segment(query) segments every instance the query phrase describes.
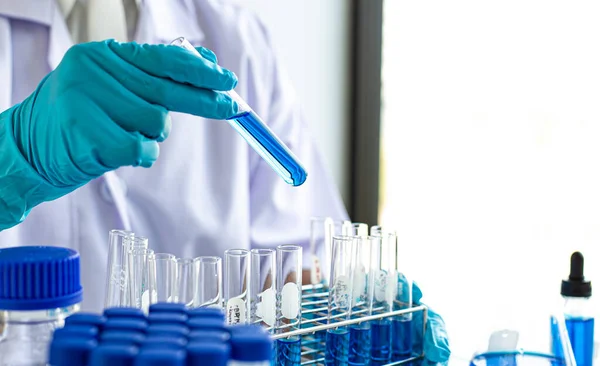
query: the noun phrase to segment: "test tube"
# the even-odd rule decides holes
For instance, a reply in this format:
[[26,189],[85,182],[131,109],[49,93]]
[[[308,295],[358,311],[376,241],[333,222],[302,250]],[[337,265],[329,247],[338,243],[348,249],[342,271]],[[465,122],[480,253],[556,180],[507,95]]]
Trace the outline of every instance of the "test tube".
[[230,249],[225,252],[225,267],[224,296],[226,315],[226,321],[228,325],[243,324],[248,322],[249,307],[248,294],[248,289],[250,273],[250,254],[248,250],[242,249]]
[[276,323],[276,273],[275,250],[269,249],[253,249],[250,254],[251,258],[251,270],[249,295],[250,307],[250,324],[260,323],[269,327],[274,327]]
[[363,223],[352,223],[352,231],[350,235],[350,236],[357,237],[367,237],[369,234],[369,228],[367,224]]
[[194,286],[193,282],[195,274],[194,262],[192,258],[177,258],[176,263],[176,273],[174,293],[174,297],[173,302],[183,304],[187,307],[192,307],[194,299]]
[[[352,237],[333,237],[332,244],[332,250],[330,284],[328,303],[328,324],[350,320],[353,300],[353,279],[356,255],[355,254],[355,243]],[[347,326],[327,330],[326,339],[325,364],[329,365],[348,364],[349,360],[349,332]]]
[[[392,319],[392,362],[402,361],[412,356],[413,341],[412,332],[413,313],[408,313],[397,316]],[[406,275],[406,266],[405,253],[401,250],[401,246],[396,235],[390,234],[389,240],[396,245],[396,270],[398,278],[398,288],[395,302],[394,303],[394,310],[401,310],[411,308],[413,304],[412,293],[412,288],[413,284],[411,279]]]
[[[297,158],[289,149],[270,129],[240,96],[233,90],[226,92],[238,105],[239,109],[237,114],[228,120],[230,124],[246,141],[280,176],[285,182],[294,186],[300,186],[306,181],[307,174],[304,168]],[[171,44],[184,48],[200,57],[202,57],[198,51],[183,37],[174,40]]]
[[[374,274],[372,270],[373,265],[372,260],[375,251],[379,249],[370,237],[366,236],[354,236],[353,240],[355,244],[356,252],[356,262],[353,281],[353,301],[352,318],[359,318],[372,315],[373,305],[374,281]],[[369,365],[371,360],[371,329],[369,321],[350,326],[350,343],[349,362],[353,365]],[[360,234],[368,233],[367,228],[361,227]],[[355,229],[355,234],[360,231]],[[360,226],[354,225],[356,229]]]
[[164,253],[155,253],[149,257],[149,295],[150,305],[159,302],[171,302],[174,300],[175,290],[175,282],[177,270],[177,261],[175,255]]
[[149,265],[148,261],[150,256],[154,255],[154,251],[151,249],[139,248],[132,248],[129,253],[128,259],[129,263],[128,268],[129,276],[130,306],[140,309],[147,313],[150,305],[149,288]]
[[[373,306],[377,313],[386,313],[392,311],[397,290],[397,284],[398,278],[396,272],[396,250],[395,241],[391,240],[393,234],[381,236],[373,237],[374,243],[377,248],[376,255],[374,259],[374,283]],[[388,317],[381,319],[371,322],[372,350],[371,348],[372,364],[377,365],[381,365],[389,363],[391,359],[391,343],[392,331],[391,322]]]
[[[302,247],[294,245],[279,245],[277,249],[277,298],[278,302],[277,331],[278,333],[296,330],[300,328],[302,315],[301,310],[302,286]],[[299,365],[301,361],[301,336],[293,336],[277,340],[276,346],[277,350],[277,365]]]
[[311,221],[310,250],[313,259],[313,263],[311,267],[311,284],[317,284],[322,283],[328,286],[329,282],[330,273],[332,238],[335,236],[352,236],[353,229],[351,221],[336,221],[328,217],[320,218],[315,216]]
[[107,279],[105,301],[105,308],[119,306],[129,306],[129,292],[127,288],[128,283],[127,256],[130,249],[134,247],[148,248],[148,239],[140,237],[136,240],[133,232],[121,230],[111,230],[109,233],[109,249],[108,258]]
[[193,306],[194,308],[205,307],[211,307],[222,308],[222,261],[220,257],[208,256],[201,256],[194,259],[195,272],[194,281],[194,301]]

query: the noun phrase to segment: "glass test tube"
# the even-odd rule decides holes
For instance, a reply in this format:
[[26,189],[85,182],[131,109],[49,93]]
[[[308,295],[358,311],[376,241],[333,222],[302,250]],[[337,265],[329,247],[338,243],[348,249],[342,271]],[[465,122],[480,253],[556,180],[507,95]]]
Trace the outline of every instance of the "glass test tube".
[[174,297],[173,302],[185,304],[189,308],[193,307],[194,295],[194,277],[196,277],[194,262],[194,260],[190,258],[178,258],[176,261],[176,276],[174,290]]
[[177,270],[177,260],[174,255],[165,253],[155,253],[149,257],[149,295],[150,305],[159,302],[173,302],[175,291],[175,282]]
[[311,267],[311,284],[317,284],[322,283],[328,286],[329,282],[330,273],[332,238],[335,236],[352,236],[352,225],[350,221],[335,221],[331,218],[311,218],[311,225],[310,248],[311,254],[313,258],[313,263]]
[[[230,124],[246,141],[280,176],[286,183],[296,186],[302,185],[306,181],[307,174],[302,165],[296,157],[289,149],[270,129],[239,95],[233,90],[226,92],[239,106],[238,114],[227,120]],[[181,37],[174,40],[171,44],[184,48],[200,57],[203,57],[185,38]]]
[[148,248],[148,239],[140,237],[134,240],[135,236],[132,232],[120,230],[111,230],[109,233],[109,245],[106,292],[105,299],[105,308],[112,307],[120,307],[129,305],[129,292],[127,288],[128,283],[127,260],[128,251],[132,248]]
[[243,324],[248,322],[249,307],[248,294],[248,289],[250,273],[250,251],[243,249],[230,249],[225,252],[225,270],[224,293],[224,298],[226,314],[226,321],[228,325]]
[[[397,290],[396,257],[396,250],[395,241],[391,240],[391,234],[382,236],[372,237],[377,248],[376,258],[374,260],[374,295],[373,306],[377,313],[386,313],[392,311]],[[392,330],[390,318],[384,318],[371,322],[372,347],[371,352],[373,365],[381,365],[389,363],[391,359],[391,344]]]
[[140,309],[147,313],[148,313],[150,303],[149,292],[149,259],[154,253],[153,249],[137,248],[132,248],[129,253],[128,258],[129,263],[128,268],[129,276],[130,306]]
[[[392,319],[392,362],[400,361],[411,357],[413,344],[412,328],[413,324],[413,313],[408,313],[397,316]],[[406,262],[405,257],[398,240],[397,236],[393,234],[389,234],[389,239],[396,248],[396,271],[398,278],[398,286],[396,298],[394,304],[394,310],[401,310],[411,308],[413,304],[412,295],[412,280],[406,274]]]
[[222,261],[220,257],[202,256],[194,259],[195,272],[194,281],[194,301],[193,306],[194,308],[203,307],[213,307],[222,308]]
[[276,266],[275,261],[276,257],[275,250],[269,249],[253,249],[250,254],[251,258],[251,268],[249,296],[250,306],[250,324],[260,323],[269,327],[274,327],[276,322]]
[[[331,269],[329,294],[328,303],[328,323],[332,324],[350,319],[353,299],[353,277],[356,257],[355,252],[355,243],[352,237],[333,237],[332,246]],[[349,358],[349,332],[347,327],[341,325],[341,327],[327,330],[326,338],[325,365],[333,365],[348,364]]]
[[[277,309],[278,313],[277,318],[277,332],[287,332],[299,329],[301,324],[302,312],[301,306],[302,294],[302,247],[293,245],[279,245],[277,249],[277,297],[278,303]],[[277,365],[299,365],[301,361],[301,336],[294,336],[277,340]]]

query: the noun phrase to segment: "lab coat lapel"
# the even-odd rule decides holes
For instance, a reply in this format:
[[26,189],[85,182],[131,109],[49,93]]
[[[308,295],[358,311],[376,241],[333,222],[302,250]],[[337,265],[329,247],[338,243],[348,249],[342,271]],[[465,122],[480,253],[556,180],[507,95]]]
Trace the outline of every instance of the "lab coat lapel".
[[73,44],[73,43],[66,24],[58,6],[55,4],[52,10],[50,27],[49,32],[49,42],[48,63],[53,71],[61,61],[67,51]]
[[140,43],[169,43],[175,39],[182,36],[186,37],[192,44],[200,44],[204,39],[204,34],[198,23],[198,18],[194,6],[190,0],[146,0],[141,4],[137,30],[135,40]]
[[12,98],[12,47],[10,23],[7,18],[0,17],[0,112],[6,110],[11,106]]

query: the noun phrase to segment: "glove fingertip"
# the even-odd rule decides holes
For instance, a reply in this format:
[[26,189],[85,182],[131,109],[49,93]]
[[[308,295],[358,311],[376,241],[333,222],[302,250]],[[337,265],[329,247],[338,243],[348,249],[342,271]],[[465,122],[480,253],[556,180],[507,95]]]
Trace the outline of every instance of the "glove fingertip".
[[196,47],[196,50],[206,59],[214,63],[218,63],[218,59],[215,53],[209,49],[208,49],[204,47]]

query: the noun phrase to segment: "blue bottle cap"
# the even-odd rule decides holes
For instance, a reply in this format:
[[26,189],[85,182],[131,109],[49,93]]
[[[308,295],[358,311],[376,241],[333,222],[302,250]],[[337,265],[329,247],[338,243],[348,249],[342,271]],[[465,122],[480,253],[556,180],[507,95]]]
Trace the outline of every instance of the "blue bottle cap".
[[83,293],[80,281],[80,258],[77,252],[68,248],[35,246],[0,248],[0,301],[0,309],[9,310],[37,310],[67,307],[81,302]]
[[148,322],[151,324],[180,324],[185,325],[188,319],[186,314],[177,313],[163,312],[156,312],[154,313],[150,313],[148,317]]
[[93,338],[97,338],[99,331],[97,327],[92,325],[71,325],[66,327],[57,329],[54,331],[53,336],[54,338],[65,337],[74,337]]
[[226,343],[221,343],[205,341],[201,342],[198,341],[188,344],[187,351],[187,359],[188,365],[200,365],[223,366],[227,365],[231,350],[230,346]]
[[256,325],[248,324],[240,324],[236,325],[231,325],[226,327],[226,329],[230,334],[235,335],[233,334],[253,333],[260,332],[265,334],[269,334],[261,327]]
[[201,317],[196,317],[188,320],[187,326],[192,330],[201,329],[208,329],[225,330],[225,323],[219,319],[215,318],[207,317],[209,318]]
[[185,350],[180,350],[165,348],[153,348],[155,349],[145,348],[140,351],[135,359],[134,366],[185,366],[186,353]]
[[189,333],[189,329],[185,325],[177,324],[151,324],[147,329],[147,334],[150,335],[178,336],[187,337]]
[[273,347],[272,340],[269,335],[264,332],[257,329],[257,332],[243,332],[233,333],[231,339],[231,345],[232,351],[231,353],[232,359],[242,361],[251,361],[255,362],[260,361],[269,361],[272,357]]
[[161,347],[177,349],[184,349],[188,342],[185,337],[177,336],[155,335],[149,335],[142,344],[142,348],[154,348]]
[[144,332],[145,334],[147,327],[146,321],[140,319],[116,318],[109,318],[106,322],[103,329],[106,330],[124,330]]
[[91,352],[89,366],[131,366],[138,352],[138,348],[132,345],[102,344],[101,344]]
[[138,331],[126,330],[107,330],[101,333],[100,339],[102,344],[120,344],[127,345],[131,344],[134,345],[138,345],[142,344],[146,337],[144,333]]
[[84,366],[88,365],[88,362],[91,351],[97,346],[97,341],[94,339],[65,337],[67,338],[59,338],[52,341],[50,348],[49,363],[53,366]]
[[65,326],[76,325],[92,325],[97,327],[102,328],[107,319],[103,316],[98,314],[86,313],[78,313],[71,315],[65,319]]
[[213,340],[223,342],[228,342],[230,338],[230,333],[224,330],[218,330],[210,329],[206,330],[198,329],[190,332],[189,336],[190,342],[193,341]]
[[158,303],[150,305],[149,310],[150,314],[158,312],[177,313],[187,315],[187,308],[185,304],[179,303]]
[[115,318],[138,318],[143,320],[147,319],[144,313],[141,309],[134,308],[118,307],[109,308],[104,310],[104,314],[108,319]]
[[200,308],[192,309],[188,311],[188,316],[189,318],[200,317],[212,317],[216,318],[221,319],[225,322],[225,314],[221,309],[217,308],[212,308],[206,307],[204,308]]

